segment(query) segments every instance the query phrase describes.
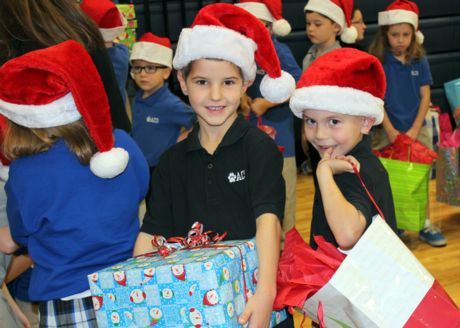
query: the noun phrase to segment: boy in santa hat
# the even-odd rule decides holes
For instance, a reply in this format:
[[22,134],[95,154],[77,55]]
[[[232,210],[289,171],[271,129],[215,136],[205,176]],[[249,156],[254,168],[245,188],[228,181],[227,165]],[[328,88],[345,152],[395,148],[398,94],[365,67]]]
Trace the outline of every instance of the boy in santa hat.
[[[173,50],[169,39],[156,36],[152,32],[147,32],[134,44],[130,59],[131,68],[129,73],[139,88],[135,96],[132,107],[132,136],[141,149],[149,164],[151,177],[159,161],[161,155],[169,148],[177,142],[186,138],[192,127],[195,117],[192,109],[179,98],[171,92],[166,82],[172,71]],[[150,196],[150,188],[146,198]]]
[[139,227],[138,208],[147,191],[148,167],[144,157],[135,142],[123,131],[112,128],[109,104],[101,78],[90,56],[80,43],[71,40],[46,49],[33,51],[9,61],[0,67],[0,113],[8,118],[9,127],[3,143],[5,156],[12,160],[5,189],[7,193],[7,213],[12,237],[19,244],[27,247],[34,264],[29,291],[30,300],[39,302],[40,326],[61,325],[78,326],[95,325],[95,316],[87,279],[87,275],[130,257]]
[[296,117],[303,118],[306,138],[320,154],[321,158],[316,170],[315,192],[310,240],[311,247],[317,248],[313,236],[321,235],[328,241],[344,250],[352,249],[378,212],[354,171],[353,166],[357,167],[364,183],[382,211],[387,223],[396,231],[395,213],[388,175],[378,158],[372,153],[369,132],[373,125],[379,124],[383,121],[384,109],[383,98],[385,94],[386,84],[384,69],[378,59],[364,52],[350,48],[342,48],[330,52],[317,59],[303,74],[290,100],[290,106]]
[[135,246],[135,255],[152,251],[152,234],[159,234],[166,237],[186,235],[195,220],[199,220],[206,228],[220,233],[227,232],[229,240],[256,238],[259,263],[259,280],[255,293],[249,300],[239,319],[240,324],[265,327],[269,325],[276,288],[276,275],[279,255],[280,235],[280,221],[283,217],[285,196],[282,174],[282,156],[273,140],[266,134],[250,124],[237,113],[241,97],[255,78],[257,64],[268,73],[260,84],[262,96],[272,102],[279,103],[287,100],[296,86],[292,76],[282,71],[268,30],[258,19],[246,11],[231,4],[220,3],[206,6],[199,11],[191,28],[182,29],[173,63],[178,72],[178,77],[182,91],[187,95],[198,121],[188,138],[172,147],[163,154],[153,176],[150,204]]
[[80,2],[80,7],[87,15],[93,19],[102,35],[106,48],[112,63],[117,81],[123,100],[124,105],[127,106],[127,99],[126,86],[129,68],[129,50],[127,46],[120,43],[116,43],[113,41],[124,32],[127,23],[124,17],[112,1],[108,0],[84,0]]
[[[285,181],[286,189],[286,199],[284,216],[282,230],[283,230],[282,239],[283,241],[285,233],[295,226],[297,169],[295,155],[294,118],[289,108],[288,101],[282,104],[269,102],[261,95],[259,87],[265,72],[260,67],[257,71],[255,80],[252,86],[248,88],[247,94],[250,98],[250,119],[252,124],[257,125],[259,116],[262,116],[262,123],[272,127],[276,130],[275,143],[283,148],[283,177]],[[235,5],[245,9],[259,19],[267,28],[272,36],[272,40],[277,54],[280,61],[281,69],[291,74],[297,82],[302,72],[291,51],[287,45],[278,41],[277,36],[285,36],[290,32],[291,28],[289,24],[281,15],[282,0],[264,0],[260,1],[250,0],[242,0]]]
[[302,69],[304,70],[318,57],[330,51],[341,47],[339,41],[336,40],[338,35],[342,41],[349,44],[355,43],[358,36],[358,32],[351,22],[354,4],[353,0],[309,0],[304,9],[306,21],[306,30],[308,38],[313,44],[308,51],[302,62]]

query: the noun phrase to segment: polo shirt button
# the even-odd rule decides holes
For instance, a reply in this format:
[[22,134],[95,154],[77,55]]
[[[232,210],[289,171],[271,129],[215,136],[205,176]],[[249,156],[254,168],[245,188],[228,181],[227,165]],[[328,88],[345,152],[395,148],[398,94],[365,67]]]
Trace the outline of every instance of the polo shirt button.
[[212,169],[213,168],[213,164],[211,163],[209,163],[207,167],[209,168],[207,169]]

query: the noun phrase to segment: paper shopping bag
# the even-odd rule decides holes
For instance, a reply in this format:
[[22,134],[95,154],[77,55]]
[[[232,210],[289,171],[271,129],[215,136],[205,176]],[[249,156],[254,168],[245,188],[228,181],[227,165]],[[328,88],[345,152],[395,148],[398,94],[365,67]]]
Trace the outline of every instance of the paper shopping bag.
[[431,168],[431,164],[422,164],[378,157],[388,173],[394,201],[397,224],[398,228],[406,230],[418,231],[424,228],[426,216],[426,209],[428,197],[428,185]]
[[460,311],[443,289],[384,221],[377,215],[373,222],[350,252],[327,284],[314,295],[306,300],[302,309],[309,317],[318,323],[318,308],[321,301],[324,322],[326,327],[364,327],[368,328],[423,327],[460,327]]
[[460,205],[460,152],[458,147],[438,147],[438,158],[436,164],[436,197],[437,201],[456,206]]

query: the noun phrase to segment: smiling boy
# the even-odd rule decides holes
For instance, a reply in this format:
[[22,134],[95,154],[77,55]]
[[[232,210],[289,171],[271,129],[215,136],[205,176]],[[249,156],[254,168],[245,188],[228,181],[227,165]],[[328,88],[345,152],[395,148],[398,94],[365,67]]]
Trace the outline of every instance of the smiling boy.
[[207,5],[197,15],[192,27],[182,30],[173,63],[178,72],[178,77],[183,93],[188,96],[198,122],[187,139],[175,145],[162,156],[153,178],[153,191],[149,201],[150,205],[135,246],[135,256],[152,250],[151,239],[153,234],[160,234],[166,237],[186,235],[193,223],[198,220],[208,229],[219,233],[228,232],[226,240],[256,238],[259,263],[259,278],[255,294],[250,298],[244,311],[239,318],[239,323],[265,327],[269,324],[274,298],[276,294],[276,275],[279,255],[280,237],[280,222],[283,216],[285,198],[282,171],[283,159],[273,140],[266,134],[250,124],[237,114],[241,98],[256,75],[256,62],[268,73],[261,85],[262,94],[274,102],[281,102],[288,99],[295,86],[293,77],[282,71],[268,32],[263,24],[244,10],[230,4]]
[[311,228],[310,244],[316,249],[316,244],[312,237],[316,235],[322,235],[328,241],[343,249],[352,249],[371,222],[377,211],[353,170],[353,166],[357,167],[364,182],[384,214],[386,222],[396,231],[396,225],[393,201],[387,172],[376,156],[372,153],[369,132],[373,125],[381,123],[383,116],[383,99],[386,87],[385,76],[382,65],[375,57],[351,48],[343,48],[332,51],[318,59],[304,72],[290,101],[291,109],[295,115],[304,119],[305,125],[305,136],[321,156],[316,172],[317,176]]

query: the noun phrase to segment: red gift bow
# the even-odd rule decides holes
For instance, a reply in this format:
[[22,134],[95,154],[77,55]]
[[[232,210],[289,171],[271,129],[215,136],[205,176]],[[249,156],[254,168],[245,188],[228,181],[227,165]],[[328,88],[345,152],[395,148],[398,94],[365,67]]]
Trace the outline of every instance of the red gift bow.
[[[244,272],[246,271],[243,262],[243,253],[239,246],[231,245],[220,245],[212,244],[223,240],[227,236],[227,231],[220,235],[216,232],[214,236],[210,237],[214,232],[210,230],[203,233],[203,225],[198,221],[192,224],[191,230],[188,233],[186,238],[182,237],[171,237],[167,239],[160,235],[154,235],[151,241],[152,245],[157,248],[157,252],[150,253],[145,255],[158,253],[160,255],[165,257],[176,251],[180,250],[198,248],[230,248],[237,247],[240,254],[241,262],[241,267],[243,275],[243,280],[244,296],[247,303],[250,291],[247,287],[247,284]],[[181,245],[177,248],[177,243]]]
[[380,150],[374,150],[374,153],[378,156],[383,158],[387,158],[415,163],[426,164],[431,164],[437,157],[437,153],[428,148],[422,144],[418,141],[412,139],[405,134],[399,134],[396,138],[393,144],[387,146]]
[[[220,236],[217,232],[213,237],[209,236],[215,232],[210,230],[203,233],[203,225],[199,222],[195,222],[188,233],[186,238],[182,237],[171,237],[167,239],[160,235],[154,235],[151,242],[154,247],[158,249],[158,253],[162,256],[167,256],[171,254],[171,253],[180,249],[190,249],[192,248],[208,246],[212,243],[216,243],[224,239],[227,234],[226,232]],[[180,244],[180,248],[175,245],[176,243]]]

